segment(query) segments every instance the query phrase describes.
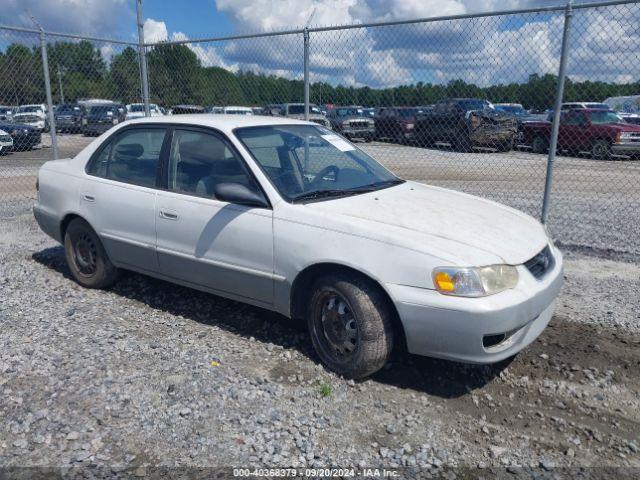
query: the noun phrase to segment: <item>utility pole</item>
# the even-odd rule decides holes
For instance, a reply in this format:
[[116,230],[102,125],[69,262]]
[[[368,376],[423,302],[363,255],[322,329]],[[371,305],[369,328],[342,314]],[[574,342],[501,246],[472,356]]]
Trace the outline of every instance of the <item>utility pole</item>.
[[65,103],[64,99],[64,95],[62,81],[62,73],[60,67],[58,63],[57,70],[57,74],[59,82],[60,101],[60,105]]
[[138,34],[139,44],[139,57],[142,92],[145,114],[146,118],[150,116],[149,98],[149,92],[147,68],[144,39],[143,25],[142,4],[142,0],[136,0]]

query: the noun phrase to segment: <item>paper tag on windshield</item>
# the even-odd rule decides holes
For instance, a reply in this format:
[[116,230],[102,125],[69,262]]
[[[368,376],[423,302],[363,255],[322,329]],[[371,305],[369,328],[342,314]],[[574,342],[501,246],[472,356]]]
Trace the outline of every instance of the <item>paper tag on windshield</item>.
[[343,152],[348,151],[355,150],[355,147],[350,144],[338,136],[334,134],[328,135],[322,135],[321,137]]

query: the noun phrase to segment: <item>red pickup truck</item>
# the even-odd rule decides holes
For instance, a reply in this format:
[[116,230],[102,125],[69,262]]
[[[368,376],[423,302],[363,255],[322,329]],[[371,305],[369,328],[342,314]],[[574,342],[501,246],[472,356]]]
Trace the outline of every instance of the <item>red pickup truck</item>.
[[[640,126],[627,123],[614,111],[603,109],[587,109],[564,110],[561,115],[558,139],[558,150],[567,150],[574,153],[589,151],[594,159],[610,159],[614,154],[627,155],[634,157],[640,156]],[[522,124],[522,143],[531,146],[533,153],[544,153],[548,151],[552,123],[547,121],[529,121]]]

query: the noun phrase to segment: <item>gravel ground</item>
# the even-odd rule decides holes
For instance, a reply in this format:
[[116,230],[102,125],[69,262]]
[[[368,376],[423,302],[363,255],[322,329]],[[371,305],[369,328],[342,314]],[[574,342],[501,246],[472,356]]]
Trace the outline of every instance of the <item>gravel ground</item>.
[[640,420],[640,265],[629,261],[605,260],[581,253],[566,253],[566,284],[550,326],[534,344],[511,361],[492,366],[471,366],[399,354],[382,372],[363,382],[346,381],[321,368],[303,329],[273,313],[130,273],[109,291],[84,290],[70,279],[61,247],[43,235],[28,215],[0,223],[0,446],[0,466],[54,466],[70,477],[87,475],[90,467],[106,476],[153,476],[156,467],[383,467],[399,468],[403,477],[448,471],[448,478],[517,473],[527,466],[548,474],[568,472],[562,468],[597,467],[587,471],[605,475],[603,467],[632,469],[608,471],[619,477],[636,478],[640,467],[638,428]]
[[[550,229],[560,244],[574,248],[591,249],[605,255],[610,253],[640,255],[640,161],[625,160],[613,161],[594,161],[587,157],[580,158],[561,156],[556,161],[549,222]],[[489,198],[515,207],[540,219],[546,168],[546,156],[523,151],[503,153],[476,151],[469,153],[456,153],[447,148],[420,148],[376,142],[359,145],[365,150],[402,177],[454,189]],[[0,157],[0,218],[6,218],[29,209],[35,196],[35,177],[38,167],[52,156],[50,147]],[[61,157],[73,156],[94,139],[80,135],[60,135],[59,146]],[[43,145],[51,144],[47,134],[43,136]]]

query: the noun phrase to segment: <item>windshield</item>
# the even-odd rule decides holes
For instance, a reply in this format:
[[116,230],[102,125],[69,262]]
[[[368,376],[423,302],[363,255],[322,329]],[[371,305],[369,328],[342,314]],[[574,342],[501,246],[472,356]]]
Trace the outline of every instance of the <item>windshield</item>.
[[32,113],[42,111],[42,108],[37,106],[26,106],[22,107],[18,107],[17,113]]
[[341,108],[337,109],[337,116],[343,117],[348,116],[363,116],[363,110],[358,108]]
[[518,105],[503,105],[495,107],[496,109],[502,111],[512,114],[516,116],[526,116],[528,115],[526,111],[522,106]]
[[88,113],[91,115],[98,115],[108,113],[114,113],[117,109],[117,107],[113,106],[93,106],[88,108]]
[[[301,104],[300,105],[296,104],[297,105],[289,105],[288,108],[288,114],[292,115],[303,114],[304,114],[304,106],[305,105]],[[309,112],[315,114],[322,114],[320,110],[317,106],[313,105],[309,105]]]
[[403,118],[407,118],[416,116],[417,114],[422,113],[422,109],[412,108],[407,108],[403,109],[398,109],[399,116]]
[[[144,112],[144,104],[132,104],[130,107],[130,112]],[[152,105],[151,107],[150,105],[150,109],[153,109]]]
[[291,201],[345,196],[386,187],[403,182],[377,162],[352,144],[328,129],[320,126],[304,125],[270,125],[272,126],[250,127],[236,129],[235,134],[250,152],[284,198]]
[[71,113],[78,112],[80,111],[80,107],[78,105],[66,104],[62,104],[64,105],[60,105],[57,109],[57,113]]
[[465,100],[458,102],[459,106],[466,111],[479,110],[491,109],[492,111],[494,108],[490,102],[481,100]]
[[11,113],[12,109],[11,108],[1,107],[0,108],[0,114],[2,114]]
[[591,111],[587,113],[592,124],[601,124],[622,123],[624,122],[620,116],[616,112],[610,111]]

